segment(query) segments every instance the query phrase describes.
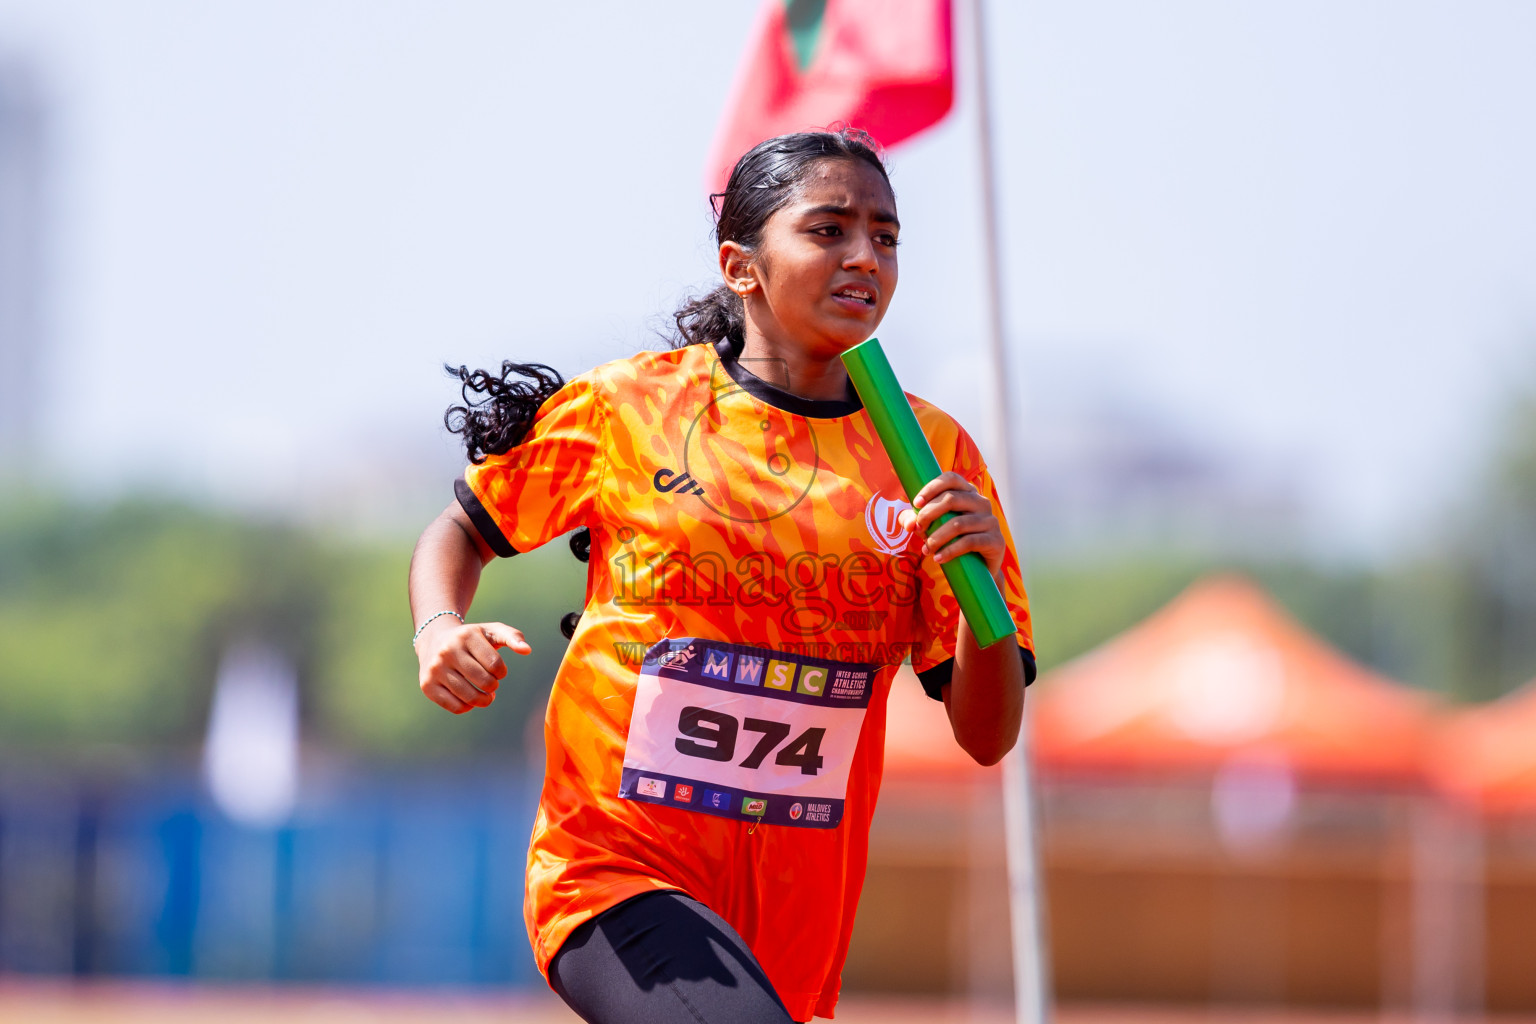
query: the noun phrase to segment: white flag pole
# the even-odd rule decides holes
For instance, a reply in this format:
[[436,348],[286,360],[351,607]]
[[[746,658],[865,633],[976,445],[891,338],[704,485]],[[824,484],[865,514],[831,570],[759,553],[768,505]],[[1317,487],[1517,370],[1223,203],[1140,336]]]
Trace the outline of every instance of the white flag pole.
[[[1019,1024],[1050,1024],[1051,998],[1046,941],[1043,930],[1044,900],[1036,832],[1026,723],[1017,744],[1003,762],[1003,799],[1013,953],[1014,991]],[[983,228],[983,255],[992,387],[991,454],[990,470],[1017,539],[1024,511],[1013,483],[1012,438],[1009,361],[1005,337],[1004,301],[999,258],[998,223],[984,17],[985,0],[972,0],[970,29]]]

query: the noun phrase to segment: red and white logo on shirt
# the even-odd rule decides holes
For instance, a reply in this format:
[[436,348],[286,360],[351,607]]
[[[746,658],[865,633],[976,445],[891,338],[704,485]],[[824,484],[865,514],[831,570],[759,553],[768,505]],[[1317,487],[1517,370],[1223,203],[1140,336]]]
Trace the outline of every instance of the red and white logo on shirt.
[[914,507],[897,491],[897,497],[891,497],[880,491],[871,497],[865,509],[865,523],[872,541],[881,552],[888,555],[899,555],[907,546],[912,537],[899,520],[901,512]]

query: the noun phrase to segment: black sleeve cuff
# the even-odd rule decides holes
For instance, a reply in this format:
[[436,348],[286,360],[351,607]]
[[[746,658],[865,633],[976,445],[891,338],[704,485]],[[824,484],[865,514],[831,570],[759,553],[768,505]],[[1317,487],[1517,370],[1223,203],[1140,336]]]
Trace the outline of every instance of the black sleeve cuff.
[[[950,658],[928,669],[916,673],[926,694],[932,699],[942,701],[942,688],[951,683],[954,666],[954,659]],[[1034,653],[1021,645],[1019,649],[1024,669],[1026,687],[1036,679],[1037,669]]]
[[497,524],[484,507],[466,481],[461,477],[455,480],[454,489],[456,498],[484,540],[494,553],[501,557],[511,557],[519,553],[508,541]]

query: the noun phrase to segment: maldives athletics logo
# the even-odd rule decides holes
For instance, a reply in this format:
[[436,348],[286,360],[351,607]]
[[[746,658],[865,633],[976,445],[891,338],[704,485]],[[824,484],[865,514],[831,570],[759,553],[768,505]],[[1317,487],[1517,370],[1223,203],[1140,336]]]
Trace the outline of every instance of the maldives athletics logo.
[[871,539],[877,548],[886,555],[899,555],[906,549],[913,536],[900,521],[900,513],[913,507],[897,490],[897,497],[889,497],[886,491],[878,492],[871,497],[865,508],[865,523]]

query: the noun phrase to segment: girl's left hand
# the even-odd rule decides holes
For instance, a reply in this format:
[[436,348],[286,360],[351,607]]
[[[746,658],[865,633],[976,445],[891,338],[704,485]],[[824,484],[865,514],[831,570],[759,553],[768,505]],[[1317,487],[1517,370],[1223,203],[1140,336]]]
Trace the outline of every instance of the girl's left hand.
[[954,512],[956,516],[925,537],[923,552],[941,564],[968,551],[975,551],[983,557],[992,575],[1000,579],[1004,560],[1005,546],[1000,523],[993,513],[991,502],[969,482],[953,471],[945,471],[922,488],[913,501],[914,510],[903,511],[901,518],[909,531],[920,530],[925,533],[931,524],[946,513]]

